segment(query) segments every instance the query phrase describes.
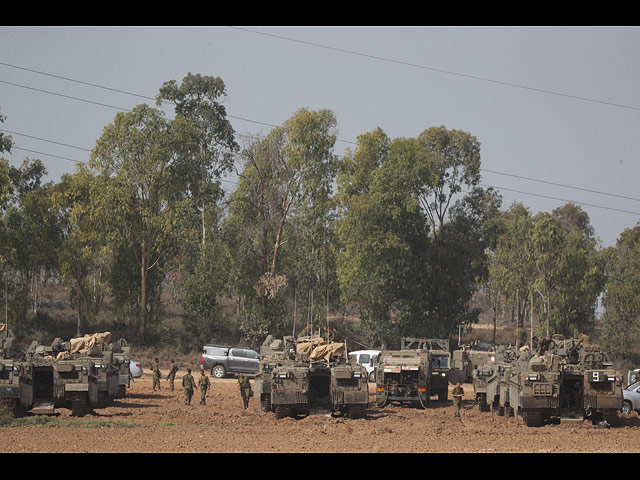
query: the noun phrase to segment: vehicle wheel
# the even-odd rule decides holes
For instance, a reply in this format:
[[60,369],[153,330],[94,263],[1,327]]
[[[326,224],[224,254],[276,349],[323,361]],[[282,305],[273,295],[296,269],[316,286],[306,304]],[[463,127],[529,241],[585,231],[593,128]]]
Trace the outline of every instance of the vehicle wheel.
[[215,378],[221,378],[225,377],[226,373],[225,368],[221,365],[217,365],[212,368],[211,373]]
[[632,406],[630,402],[626,401],[624,401],[622,408],[622,413],[626,415],[631,414],[632,412]]

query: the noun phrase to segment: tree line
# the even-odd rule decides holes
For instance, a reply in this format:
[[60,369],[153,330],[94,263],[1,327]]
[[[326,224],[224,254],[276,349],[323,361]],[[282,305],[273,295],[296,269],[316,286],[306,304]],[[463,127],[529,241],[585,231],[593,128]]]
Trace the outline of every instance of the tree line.
[[[221,78],[189,74],[180,82],[168,81],[159,88],[155,107],[144,104],[116,115],[97,140],[88,161],[56,182],[45,182],[46,168],[39,159],[27,159],[17,168],[0,158],[0,260],[7,314],[14,329],[26,326],[41,304],[44,286],[53,281],[67,286],[75,315],[76,334],[82,335],[100,312],[108,311],[115,322],[144,343],[157,338],[164,310],[163,292],[172,292],[184,309],[183,327],[190,337],[203,344],[224,336],[233,321],[247,343],[257,344],[269,334],[292,334],[310,325],[317,329],[329,326],[330,311],[353,315],[358,336],[367,346],[383,347],[394,344],[401,336],[450,337],[478,321],[481,312],[470,300],[481,291],[496,314],[498,302],[509,307],[515,324],[526,327],[536,317],[536,333],[573,335],[594,328],[596,307],[601,300],[605,312],[601,324],[603,341],[616,355],[631,355],[632,336],[640,317],[640,226],[625,230],[614,247],[600,248],[587,214],[574,203],[534,215],[519,202],[505,208],[497,191],[480,186],[481,150],[479,141],[470,133],[441,126],[427,128],[414,138],[390,138],[381,128],[359,135],[356,146],[340,156],[334,152],[338,123],[333,111],[301,109],[263,136],[239,136],[233,129],[221,102],[227,91]],[[232,318],[222,311],[222,298],[234,298],[238,313]],[[0,153],[12,151],[13,139],[0,133]],[[169,102],[176,116],[170,121],[159,107]],[[226,194],[221,183],[233,177],[235,188]]]

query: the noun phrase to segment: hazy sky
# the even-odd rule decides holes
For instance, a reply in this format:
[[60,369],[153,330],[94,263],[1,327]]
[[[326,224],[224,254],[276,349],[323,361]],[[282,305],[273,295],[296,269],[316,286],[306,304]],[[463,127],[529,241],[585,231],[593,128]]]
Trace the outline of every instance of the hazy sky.
[[[103,128],[112,122],[117,112],[152,101],[164,81],[181,81],[187,73],[220,76],[227,87],[226,110],[237,134],[264,134],[293,115],[300,108],[331,109],[337,117],[339,132],[336,154],[354,146],[358,136],[379,127],[391,137],[414,137],[429,127],[442,125],[471,133],[481,142],[482,185],[496,187],[502,195],[505,209],[518,200],[535,212],[552,210],[570,200],[583,206],[604,246],[614,245],[620,233],[640,221],[640,88],[640,27],[157,27],[8,27],[0,27],[0,113],[7,117],[0,129],[13,137],[16,146],[8,159],[16,166],[26,157],[43,160],[53,181],[58,181],[62,173],[75,171],[75,161],[85,162]],[[234,186],[230,177],[224,186],[230,191]],[[171,119],[172,109],[164,108]]]

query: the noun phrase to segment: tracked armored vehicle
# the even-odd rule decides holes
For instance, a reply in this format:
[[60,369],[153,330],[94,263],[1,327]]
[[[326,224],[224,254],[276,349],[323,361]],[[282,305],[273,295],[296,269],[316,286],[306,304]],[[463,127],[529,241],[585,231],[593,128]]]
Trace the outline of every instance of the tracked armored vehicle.
[[34,341],[27,351],[21,374],[21,404],[33,413],[44,414],[53,414],[56,407],[69,408],[74,416],[83,416],[98,408],[108,405],[118,392],[118,374],[113,365],[112,353],[105,345],[100,343],[82,347],[73,340],[65,343],[58,338],[49,346],[40,345]]
[[594,423],[605,421],[610,425],[618,425],[618,412],[623,405],[622,382],[622,375],[613,368],[613,364],[606,353],[597,345],[584,345],[572,340],[556,340],[554,348],[541,355],[522,355],[504,371],[497,381],[500,385],[500,394],[495,397],[497,411],[516,412],[528,426],[540,426],[551,421],[589,420]]
[[113,354],[113,364],[115,369],[118,373],[118,387],[114,398],[120,398],[126,396],[127,389],[130,385],[131,377],[130,368],[131,350],[125,339],[120,339],[116,342],[114,342],[109,346]]
[[258,372],[255,377],[254,384],[254,391],[256,396],[260,402],[262,412],[268,412],[272,411],[272,401],[271,403],[272,390],[273,370],[280,365],[286,363],[290,365],[294,364],[296,360],[296,351],[294,338],[290,336],[285,337],[281,340],[269,335],[263,343],[260,349],[260,363]]
[[9,331],[5,324],[1,322],[0,327],[0,401],[12,410],[13,414],[17,416],[22,414],[23,410],[20,401],[20,377],[23,366],[23,362],[19,358],[14,350],[14,342],[15,338],[11,331]]
[[428,408],[431,391],[432,364],[430,351],[425,349],[413,349],[411,350],[386,350],[381,353],[379,359],[379,365],[376,371],[376,405],[381,408],[385,407],[389,402],[409,403],[422,408]]
[[367,372],[361,365],[348,359],[344,343],[325,343],[320,337],[304,337],[294,342],[290,338],[287,343],[271,342],[267,348],[260,350],[265,353],[255,384],[255,392],[260,396],[262,411],[273,411],[278,419],[288,416],[307,415],[321,413],[338,413],[354,418],[360,418],[366,415],[368,404],[368,391]]
[[[505,409],[499,409],[500,403],[498,400],[501,394],[507,395],[508,394],[502,386],[504,378],[511,370],[512,365],[519,357],[520,352],[511,347],[503,346],[498,346],[486,356],[487,360],[484,364],[478,365],[473,371],[473,384],[476,404],[481,412],[485,412],[491,410],[501,414]],[[511,412],[507,409],[507,413]]]

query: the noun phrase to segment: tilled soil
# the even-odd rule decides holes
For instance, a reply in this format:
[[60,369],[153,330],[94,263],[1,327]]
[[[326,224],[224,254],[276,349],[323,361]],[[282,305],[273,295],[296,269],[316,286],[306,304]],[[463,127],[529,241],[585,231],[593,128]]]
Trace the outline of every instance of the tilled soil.
[[[473,385],[463,384],[465,392],[461,419],[454,418],[454,408],[450,402],[432,401],[427,410],[392,404],[378,409],[374,402],[374,384],[369,384],[371,402],[365,419],[355,420],[339,416],[317,415],[277,420],[273,413],[262,412],[256,399],[252,398],[248,409],[244,411],[236,378],[214,379],[205,405],[199,405],[200,392],[196,391],[191,405],[184,405],[179,372],[175,392],[170,391],[168,383],[163,379],[161,392],[152,392],[151,377],[147,374],[133,382],[125,398],[117,399],[111,406],[99,409],[81,419],[71,416],[71,411],[63,408],[56,409],[55,415],[60,418],[73,420],[70,426],[38,426],[0,427],[0,436],[5,453],[240,453],[486,453],[521,453],[607,453],[640,452],[640,419],[637,414],[621,415],[620,427],[599,428],[586,421],[527,428],[519,417],[506,418],[478,411],[473,401]],[[99,427],[88,427],[87,419],[102,420]]]

